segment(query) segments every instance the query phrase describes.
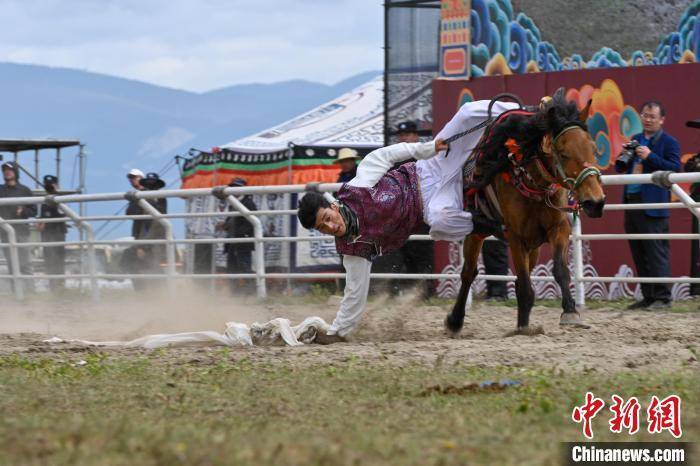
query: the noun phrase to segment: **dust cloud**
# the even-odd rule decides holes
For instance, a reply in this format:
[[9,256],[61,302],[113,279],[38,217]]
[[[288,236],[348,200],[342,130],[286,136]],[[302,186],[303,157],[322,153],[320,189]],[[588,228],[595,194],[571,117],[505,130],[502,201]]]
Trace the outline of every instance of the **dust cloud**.
[[[28,297],[25,302],[17,302],[10,296],[5,296],[0,302],[0,334],[33,333],[70,339],[103,340],[128,340],[151,334],[202,331],[210,330],[223,332],[226,322],[240,322],[248,324],[267,321],[276,317],[290,318],[294,324],[311,314],[305,313],[303,308],[279,305],[269,302],[261,302],[254,296],[233,298],[225,290],[211,290],[202,286],[180,284],[175,294],[168,294],[165,290],[153,292],[135,292],[131,290],[108,290],[103,292],[99,302],[93,303],[89,295],[65,294],[61,295],[39,294]],[[331,319],[336,309],[332,309],[323,315],[323,319]]]

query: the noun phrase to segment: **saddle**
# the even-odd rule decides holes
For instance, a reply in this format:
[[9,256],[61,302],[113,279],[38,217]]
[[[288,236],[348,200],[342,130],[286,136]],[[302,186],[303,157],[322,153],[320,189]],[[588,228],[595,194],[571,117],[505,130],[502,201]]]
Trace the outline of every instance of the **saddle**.
[[473,181],[474,174],[473,167],[469,172],[469,165],[475,165],[475,162],[470,164],[469,160],[465,165],[463,185],[464,187],[464,208],[472,214],[475,229],[474,234],[486,237],[492,234],[504,240],[506,233],[504,229],[497,227],[504,225],[504,221],[503,216],[496,192],[491,184],[482,189],[469,188],[470,183]]
[[[464,204],[464,209],[472,213],[475,218],[482,217],[489,222],[502,225],[504,224],[503,214],[500,205],[497,194],[494,188],[491,184],[482,189],[472,188],[474,182],[479,176],[477,165],[478,161],[490,155],[482,152],[474,152],[467,160],[463,168]],[[489,123],[477,146],[481,147],[484,140],[488,140],[492,128],[507,117],[515,113],[532,113],[532,109],[527,109],[522,108],[506,111],[497,118]],[[497,230],[492,233],[503,239],[506,233]]]

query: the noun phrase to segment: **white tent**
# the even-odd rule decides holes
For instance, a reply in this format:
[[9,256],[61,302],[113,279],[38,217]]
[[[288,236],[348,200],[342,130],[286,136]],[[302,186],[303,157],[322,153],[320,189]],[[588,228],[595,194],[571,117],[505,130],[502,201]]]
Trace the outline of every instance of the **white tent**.
[[254,135],[225,144],[221,148],[233,152],[249,154],[256,153],[277,153],[288,148],[290,144],[301,146],[336,147],[346,147],[371,149],[383,146],[383,78],[380,76],[337,98],[283,123]]
[[[281,124],[258,133],[220,146],[221,151],[215,154],[201,154],[189,161],[193,173],[202,172],[193,176],[214,177],[215,181],[241,176],[251,184],[298,184],[312,181],[335,182],[338,167],[335,163],[338,148],[351,147],[363,155],[383,145],[383,78],[380,76],[341,96]],[[336,269],[339,263],[333,241],[306,241],[290,247],[290,243],[265,243],[266,266],[271,267],[287,267],[290,263],[293,268],[314,270],[324,266]],[[297,224],[288,216],[260,216],[266,236],[281,235],[288,236],[297,234]],[[259,208],[276,210],[292,208],[292,195],[253,196]],[[206,224],[197,218],[188,220],[188,237],[209,238],[216,235],[212,221]],[[199,204],[192,202],[188,207],[189,212],[208,212],[224,208],[213,197],[206,197]],[[217,251],[217,263],[225,263],[222,251]],[[309,235],[308,231],[301,229],[299,235]],[[216,170],[221,170],[221,176],[215,177]],[[207,169],[198,170],[197,166],[208,166]],[[208,177],[202,183],[209,183]]]

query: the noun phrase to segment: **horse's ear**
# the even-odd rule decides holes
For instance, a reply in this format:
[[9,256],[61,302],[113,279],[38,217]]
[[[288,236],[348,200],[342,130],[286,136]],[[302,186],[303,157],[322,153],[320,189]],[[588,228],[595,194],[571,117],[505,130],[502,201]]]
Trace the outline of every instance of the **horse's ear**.
[[553,95],[553,99],[556,101],[559,101],[564,100],[565,96],[565,88],[563,87],[561,87],[557,89]]
[[552,137],[550,134],[546,134],[543,138],[542,140],[541,147],[542,152],[549,157],[552,153]]
[[589,99],[587,103],[584,107],[580,112],[579,115],[579,120],[584,123],[585,123],[589,115],[591,106],[592,104],[592,99]]

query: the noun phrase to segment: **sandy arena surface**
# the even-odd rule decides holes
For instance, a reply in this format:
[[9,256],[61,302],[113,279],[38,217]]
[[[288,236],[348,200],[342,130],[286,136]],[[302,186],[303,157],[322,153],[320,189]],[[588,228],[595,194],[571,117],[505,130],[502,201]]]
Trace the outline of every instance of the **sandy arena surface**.
[[[602,309],[585,311],[583,315],[591,329],[560,328],[558,309],[536,306],[531,314],[531,326],[543,326],[544,334],[532,336],[505,336],[515,328],[516,308],[476,303],[467,316],[460,339],[447,338],[442,323],[449,306],[427,306],[410,298],[389,299],[377,298],[370,302],[361,327],[349,342],[327,346],[233,348],[232,357],[302,366],[346,361],[355,358],[374,363],[397,365],[419,364],[434,365],[462,364],[484,366],[554,367],[564,370],[594,369],[603,372],[634,370],[697,368],[696,354],[700,347],[700,313],[621,311]],[[338,306],[334,303],[298,305],[233,301],[229,298],[208,296],[196,298],[193,294],[175,299],[164,297],[146,299],[125,293],[124,297],[112,298],[96,306],[87,302],[54,301],[38,298],[21,305],[6,299],[0,305],[0,355],[16,353],[32,357],[50,357],[79,360],[82,353],[97,349],[70,343],[48,344],[41,341],[54,335],[66,339],[107,340],[127,340],[150,334],[210,330],[222,332],[226,321],[264,322],[275,317],[287,317],[295,324],[307,316],[318,315],[330,323]],[[158,354],[166,362],[185,361],[207,363],[217,357],[218,347],[167,348]],[[138,356],[148,350],[116,348],[98,348],[110,354]]]

